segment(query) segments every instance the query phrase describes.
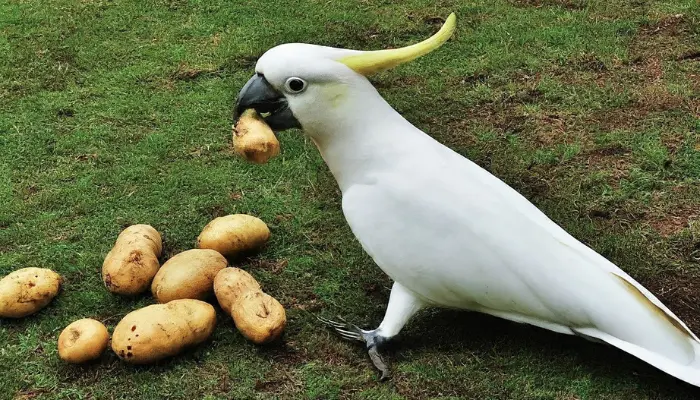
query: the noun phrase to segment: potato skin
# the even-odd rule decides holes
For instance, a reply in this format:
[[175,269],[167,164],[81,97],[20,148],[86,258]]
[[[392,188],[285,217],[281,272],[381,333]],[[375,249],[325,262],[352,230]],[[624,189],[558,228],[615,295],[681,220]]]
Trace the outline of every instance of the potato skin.
[[241,269],[234,267],[230,267],[220,270],[217,274],[214,280],[214,291],[219,304],[224,311],[230,315],[232,304],[238,300],[241,296],[249,291],[257,291],[261,290],[259,283],[247,272]]
[[200,344],[209,338],[215,328],[216,318],[214,307],[203,301],[192,299],[178,299],[165,304],[155,304],[133,311],[125,316],[115,328],[112,337],[112,349],[120,359],[133,364],[143,364],[152,363],[179,353],[186,348]]
[[238,330],[249,340],[257,344],[263,344],[271,342],[280,337],[283,332],[286,325],[286,315],[284,307],[275,299],[271,296],[261,291],[248,291],[236,302],[232,305],[231,314]]
[[109,343],[109,334],[107,329],[101,322],[88,318],[84,318],[76,321],[68,325],[61,333],[58,340],[58,350],[60,358],[66,362],[76,364],[83,363],[97,359],[103,354]]
[[55,272],[49,269],[29,267],[17,270],[9,274],[0,280],[0,317],[11,318],[19,318],[27,316],[37,312],[47,306],[60,291],[62,282],[62,277]]
[[280,153],[280,145],[274,133],[261,116],[253,109],[246,109],[233,127],[233,137],[234,149],[236,153],[242,156],[248,161],[260,164],[265,163]]
[[154,276],[160,267],[158,258],[162,251],[162,240],[160,234],[150,225],[139,224],[127,227],[118,236],[114,246],[107,255],[103,263],[102,272],[103,282],[109,291],[116,294],[131,296],[142,293],[148,289]]
[[150,247],[155,254],[160,255],[162,251],[162,239],[160,233],[155,228],[150,225],[144,224],[135,224],[137,225],[132,225],[124,229],[117,237],[117,242],[122,242],[123,244],[146,243],[148,247]]
[[261,248],[269,239],[271,234],[269,229],[265,223],[259,218],[246,214],[234,214],[216,218],[209,222],[203,229],[197,239],[196,247],[202,249],[210,249],[215,250],[227,257],[234,257],[247,252]]
[[214,281],[214,290],[218,301],[222,309],[232,317],[238,330],[249,340],[257,344],[264,344],[275,340],[281,336],[286,325],[286,315],[284,307],[275,299],[262,291],[258,282],[247,272],[238,268],[232,267],[220,270]]
[[228,266],[228,262],[226,258],[215,250],[205,249],[192,249],[177,254],[164,263],[153,279],[151,287],[154,298],[160,303],[167,303],[173,300],[186,298],[203,300],[213,294],[213,282],[218,272]]

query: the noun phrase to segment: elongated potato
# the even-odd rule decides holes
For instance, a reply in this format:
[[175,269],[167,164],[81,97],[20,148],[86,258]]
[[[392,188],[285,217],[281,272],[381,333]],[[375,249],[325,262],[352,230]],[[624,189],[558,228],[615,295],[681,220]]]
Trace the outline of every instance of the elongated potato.
[[196,247],[202,249],[212,249],[217,251],[227,257],[234,257],[263,247],[269,239],[271,234],[269,229],[265,223],[259,218],[246,214],[234,214],[216,218],[209,222],[203,229],[197,239]]
[[127,314],[118,324],[115,328],[112,337],[112,349],[120,359],[133,364],[145,364],[154,362],[177,354],[189,347],[195,346],[207,340],[215,329],[216,317],[214,307],[203,301],[192,299],[178,299],[165,304],[150,305]]
[[227,259],[217,251],[208,249],[192,249],[177,254],[164,263],[154,278],[151,287],[154,298],[160,303],[167,303],[173,300],[186,298],[204,300],[213,294],[213,282],[217,273],[228,265]]
[[286,325],[286,315],[284,307],[275,299],[271,296],[261,291],[248,291],[237,301],[231,306],[231,314],[238,330],[249,340],[257,344],[263,344],[271,342],[280,337],[283,332]]
[[9,274],[0,280],[0,317],[11,318],[19,318],[27,316],[37,312],[47,306],[60,291],[62,280],[61,276],[55,272],[49,269],[29,267],[17,270]]
[[233,128],[233,136],[234,150],[249,161],[256,163],[265,163],[280,153],[280,145],[274,133],[259,114],[253,109],[249,109],[244,111],[236,124]]
[[113,293],[130,296],[142,293],[148,289],[160,266],[158,258],[162,250],[162,242],[160,234],[150,225],[139,224],[130,226],[121,232],[117,238],[114,246],[107,255],[103,263],[102,272],[103,281],[107,289]]
[[60,358],[66,362],[75,364],[88,362],[97,359],[103,354],[109,343],[109,334],[107,329],[101,322],[88,318],[84,318],[76,321],[68,325],[61,333],[58,340],[58,350]]
[[214,280],[214,291],[220,306],[226,313],[231,314],[231,305],[238,300],[241,296],[249,291],[257,291],[261,290],[259,283],[247,272],[239,268],[231,267],[220,270],[217,274]]
[[238,330],[249,340],[257,344],[269,343],[280,337],[286,325],[286,315],[284,307],[275,299],[262,291],[258,282],[248,273],[238,268],[232,267],[221,270],[217,275],[214,282],[214,288],[218,302],[224,311],[231,315]]

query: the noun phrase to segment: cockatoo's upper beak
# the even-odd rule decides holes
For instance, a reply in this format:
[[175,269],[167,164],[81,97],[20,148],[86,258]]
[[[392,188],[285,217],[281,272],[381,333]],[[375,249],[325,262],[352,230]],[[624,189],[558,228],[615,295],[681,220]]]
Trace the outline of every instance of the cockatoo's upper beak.
[[256,74],[245,84],[238,95],[234,109],[234,125],[245,110],[252,108],[262,115],[266,123],[275,131],[282,131],[288,129],[301,127],[298,121],[294,116],[288,105],[287,101],[283,94],[273,88],[268,82],[262,74]]

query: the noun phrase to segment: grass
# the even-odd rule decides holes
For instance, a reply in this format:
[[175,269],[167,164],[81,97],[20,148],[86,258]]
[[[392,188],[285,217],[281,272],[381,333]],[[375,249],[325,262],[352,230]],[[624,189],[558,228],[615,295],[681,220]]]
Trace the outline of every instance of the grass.
[[[700,97],[699,43],[700,7],[695,0],[590,1],[542,0],[362,2],[279,1],[267,2],[8,0],[0,6],[0,275],[25,266],[51,267],[66,277],[65,291],[46,309],[21,321],[0,320],[0,399],[382,398],[575,399],[689,399],[699,392],[611,348],[479,315],[432,309],[410,323],[388,356],[396,377],[380,384],[362,349],[319,327],[312,314],[340,315],[370,327],[381,321],[390,283],[357,244],[343,219],[335,184],[313,145],[296,130],[280,135],[284,154],[265,166],[249,165],[231,154],[229,126],[233,100],[259,55],[276,44],[293,41],[368,49],[407,44],[431,35],[449,12],[457,11],[460,23],[454,40],[432,55],[373,79],[383,95],[415,125],[474,160],[523,193],[561,225],[642,282],[700,333]],[[112,327],[130,310],[153,302],[149,296],[126,300],[107,293],[100,280],[101,262],[120,230],[131,223],[150,223],[163,233],[166,257],[191,248],[199,231],[212,217],[239,212],[256,214],[269,223],[274,236],[267,250],[242,265],[288,308],[289,326],[283,344],[261,349],[246,342],[223,315],[210,342],[173,359],[148,367],[126,366],[108,353],[94,365],[73,368],[57,359],[56,340],[62,328],[77,318],[94,317]]]

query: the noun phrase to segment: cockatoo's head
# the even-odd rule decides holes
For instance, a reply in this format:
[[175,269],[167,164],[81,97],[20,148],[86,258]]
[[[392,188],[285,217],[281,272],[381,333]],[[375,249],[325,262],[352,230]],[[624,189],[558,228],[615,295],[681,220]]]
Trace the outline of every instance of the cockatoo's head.
[[242,88],[237,99],[234,112],[234,121],[238,118],[244,110],[253,108],[262,115],[270,127],[277,132],[295,127],[305,129],[319,123],[319,119],[328,119],[340,115],[347,116],[358,107],[348,109],[355,102],[362,101],[363,96],[358,95],[368,90],[373,90],[366,77],[374,73],[388,69],[426,54],[440,46],[451,37],[455,27],[455,15],[451,14],[439,32],[422,42],[402,48],[373,51],[359,51],[297,43],[284,44],[271,49],[261,56],[256,65],[255,74]]

